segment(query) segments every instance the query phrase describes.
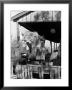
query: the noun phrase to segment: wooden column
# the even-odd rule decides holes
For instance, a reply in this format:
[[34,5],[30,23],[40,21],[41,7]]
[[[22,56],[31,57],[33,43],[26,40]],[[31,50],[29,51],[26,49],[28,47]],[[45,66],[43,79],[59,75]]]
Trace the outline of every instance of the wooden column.
[[52,12],[52,22],[53,20],[53,10]]
[[19,42],[20,38],[19,27],[18,21],[17,23],[17,42]]
[[57,42],[56,44],[56,51],[57,49]]
[[54,51],[55,49],[55,42],[54,44]]
[[50,40],[51,48],[51,54],[52,52],[52,42]]

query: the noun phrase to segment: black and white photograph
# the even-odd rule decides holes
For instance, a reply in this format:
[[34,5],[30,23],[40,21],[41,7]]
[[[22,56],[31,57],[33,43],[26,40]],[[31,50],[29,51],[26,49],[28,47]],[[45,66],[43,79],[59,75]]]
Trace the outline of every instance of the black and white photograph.
[[69,72],[70,74],[69,66],[70,68],[69,62],[70,64],[70,55],[69,51],[71,46],[71,27],[72,27],[71,23],[72,13],[71,14],[72,8],[72,1],[70,0],[44,0],[2,0],[0,2],[0,88],[8,89],[12,88],[16,90],[21,89],[35,89],[37,86],[38,88],[37,89],[40,89],[40,87],[58,87],[69,86],[69,85],[71,81],[70,76]]
[[19,86],[42,86],[59,86],[68,85],[68,27],[69,22],[68,19],[68,12],[69,7],[68,4],[5,4],[4,7],[4,86]]
[[11,50],[11,78],[14,79],[61,79],[61,11],[19,11],[13,10],[11,11],[10,12],[10,20],[11,24],[10,28]]

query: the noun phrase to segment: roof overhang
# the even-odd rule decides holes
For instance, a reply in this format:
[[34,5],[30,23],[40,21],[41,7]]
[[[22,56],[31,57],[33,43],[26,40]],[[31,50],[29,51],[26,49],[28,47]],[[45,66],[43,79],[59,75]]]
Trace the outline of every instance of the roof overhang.
[[[61,22],[60,21],[58,22],[19,22],[20,25],[33,32],[35,31],[38,32],[39,35],[44,36],[45,39],[58,43],[61,41]],[[52,30],[56,30],[54,31],[52,33]]]

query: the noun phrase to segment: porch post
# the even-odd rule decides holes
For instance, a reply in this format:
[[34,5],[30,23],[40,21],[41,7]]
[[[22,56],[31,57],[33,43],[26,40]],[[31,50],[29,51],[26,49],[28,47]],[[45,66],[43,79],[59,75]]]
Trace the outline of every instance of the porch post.
[[19,42],[20,38],[19,27],[18,21],[17,23],[17,42]]

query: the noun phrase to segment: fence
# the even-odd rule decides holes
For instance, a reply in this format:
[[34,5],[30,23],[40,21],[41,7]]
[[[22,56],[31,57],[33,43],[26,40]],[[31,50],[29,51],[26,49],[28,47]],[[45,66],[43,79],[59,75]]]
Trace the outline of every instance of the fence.
[[[17,78],[22,79],[35,79],[33,78],[37,79],[35,78],[40,79],[60,79],[61,77],[61,67],[59,66],[43,67],[43,65],[33,65],[29,64],[31,65],[27,64],[29,65],[20,65],[16,67],[18,67],[18,71],[17,69],[15,76],[12,71],[11,76],[11,78],[14,78],[19,79]],[[12,69],[13,71],[13,66]],[[46,76],[46,77],[45,78],[45,76]]]

